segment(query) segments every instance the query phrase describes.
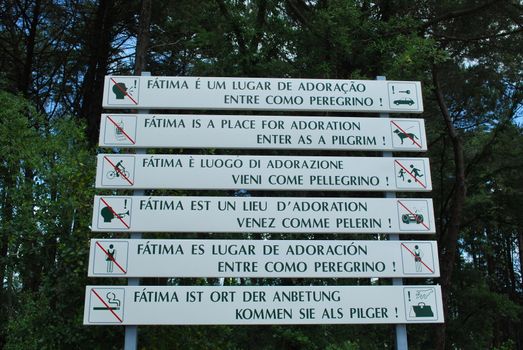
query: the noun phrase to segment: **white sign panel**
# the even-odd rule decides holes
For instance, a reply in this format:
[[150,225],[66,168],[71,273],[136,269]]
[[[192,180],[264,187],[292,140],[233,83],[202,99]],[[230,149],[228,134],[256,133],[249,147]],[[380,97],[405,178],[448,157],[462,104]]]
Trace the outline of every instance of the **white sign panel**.
[[420,82],[397,81],[356,80],[304,79],[246,78],[216,77],[184,77],[106,76],[104,86],[103,107],[111,109],[123,108],[141,109],[209,109],[232,110],[270,110],[380,112],[423,113],[423,106]]
[[378,278],[393,277],[439,277],[439,268],[436,241],[360,241],[306,240],[302,241],[280,240],[185,240],[94,239],[91,242],[89,265],[89,277],[240,277],[263,278],[357,278],[374,277]]
[[238,286],[234,287],[212,286],[87,286],[84,309],[84,325],[236,325],[259,324],[394,324],[417,323],[440,323],[444,321],[440,285],[415,285],[413,286]]
[[176,196],[95,196],[93,210],[92,231],[101,232],[263,232],[326,233],[435,233],[435,226],[432,199],[423,198],[414,199],[358,198],[306,198],[284,197],[224,197]]
[[253,156],[215,155],[167,155],[157,154],[145,155],[99,154],[97,160],[96,188],[170,189],[225,189],[282,190],[393,191],[428,191],[432,190],[429,162],[428,158],[337,157]]
[[240,116],[214,115],[204,115],[140,114],[102,114],[99,145],[103,147],[148,148],[213,148],[268,149],[306,149],[406,151],[419,152],[427,150],[424,120],[420,119],[353,118],[347,117],[293,117],[246,115]]

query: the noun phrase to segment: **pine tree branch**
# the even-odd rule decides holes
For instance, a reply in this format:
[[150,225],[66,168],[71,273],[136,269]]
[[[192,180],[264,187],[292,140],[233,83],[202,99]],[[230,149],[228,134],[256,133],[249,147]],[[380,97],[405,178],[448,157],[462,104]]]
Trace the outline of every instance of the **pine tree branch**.
[[447,12],[443,15],[437,17],[423,24],[419,29],[425,30],[441,22],[469,15],[489,7],[497,3],[503,2],[503,0],[491,0],[482,4],[472,7],[465,8]]

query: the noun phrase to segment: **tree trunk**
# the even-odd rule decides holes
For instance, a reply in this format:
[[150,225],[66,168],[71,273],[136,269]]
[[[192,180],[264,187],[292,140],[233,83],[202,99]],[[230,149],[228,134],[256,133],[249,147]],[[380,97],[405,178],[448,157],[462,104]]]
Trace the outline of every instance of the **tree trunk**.
[[[8,289],[4,289],[4,281],[9,268],[8,263],[9,242],[14,233],[11,227],[15,210],[13,203],[10,197],[11,191],[16,191],[16,181],[13,177],[16,173],[16,169],[10,174],[9,169],[4,179],[2,202],[2,232],[0,242],[0,301],[2,301],[2,323],[8,321],[7,317],[11,306],[6,303],[11,299],[7,297]],[[30,100],[35,51],[36,40],[41,11],[41,0],[35,0],[32,9],[32,14],[28,14],[29,10],[23,15],[30,19],[28,28],[24,28],[27,32],[24,45],[25,56],[22,64],[21,75],[18,80],[17,91]],[[0,348],[4,346],[5,340],[2,333],[0,336]],[[25,175],[31,176],[32,169],[24,168]],[[31,203],[33,202],[32,196],[26,199]]]
[[512,234],[505,237],[505,242],[506,246],[505,247],[505,257],[506,261],[505,264],[506,272],[508,276],[508,280],[510,281],[509,288],[509,295],[511,300],[517,301],[517,285],[515,272],[515,268],[516,268],[514,263],[512,254],[513,250],[513,238]]
[[[457,242],[462,219],[462,215],[466,194],[465,171],[465,165],[463,147],[461,138],[454,127],[452,121],[449,111],[446,105],[439,81],[437,68],[435,65],[432,70],[435,96],[447,128],[447,132],[452,144],[454,160],[455,183],[452,195],[449,217],[449,221],[445,232],[440,232],[439,247],[439,255],[441,274],[440,282],[442,289],[444,316],[447,323],[449,315],[449,294],[456,256],[457,250]],[[446,334],[446,324],[437,325],[435,344],[435,349],[441,350],[445,350]]]
[[88,140],[91,145],[96,145],[98,138],[100,115],[103,109],[101,104],[103,93],[103,88],[104,78],[107,72],[108,62],[110,57],[111,47],[113,22],[114,6],[114,0],[100,0],[94,18],[87,41],[87,45],[86,50],[89,54],[88,65],[82,88],[82,103],[80,107],[79,116],[87,121],[87,134]]
[[33,67],[35,46],[36,40],[37,28],[41,11],[41,0],[36,0],[34,4],[33,12],[28,35],[26,41],[26,48],[25,46],[26,55],[24,61],[22,76],[19,83],[18,90],[25,96],[23,97],[29,98],[31,89],[30,89],[32,78],[32,73]]
[[518,239],[519,253],[519,257],[520,275],[521,280],[520,282],[523,286],[523,230],[520,229],[518,233]]
[[149,32],[151,16],[151,0],[142,0],[142,3],[140,15],[140,22],[137,35],[137,41],[135,61],[135,69],[134,67],[135,75],[139,75],[145,70],[146,66],[146,56],[147,50],[149,46]]
[[[22,281],[22,286],[24,290],[28,290],[35,293],[39,288],[42,280],[42,260],[46,259],[41,256],[39,241],[37,237],[41,234],[40,230],[35,223],[29,220],[31,227],[26,235],[28,237],[25,245],[25,253],[23,258],[26,262],[25,273],[20,272],[20,277]],[[24,185],[31,189],[25,193],[25,201],[30,204],[29,213],[24,213],[28,215],[35,212],[35,202],[33,197],[33,193],[35,174],[35,170],[31,168],[27,167],[24,170]]]
[[12,177],[12,173],[7,169],[6,173],[1,175],[4,177],[2,185],[2,201],[1,205],[2,211],[1,229],[0,250],[0,281],[2,281],[0,285],[0,323],[3,327],[0,327],[0,348],[3,348],[6,341],[6,335],[4,332],[9,316],[11,307],[8,302],[10,300],[8,297],[9,289],[4,287],[3,281],[8,273],[9,265],[9,260],[8,255],[10,238],[13,234],[12,224],[14,213],[14,208],[10,194],[13,190],[15,181]]

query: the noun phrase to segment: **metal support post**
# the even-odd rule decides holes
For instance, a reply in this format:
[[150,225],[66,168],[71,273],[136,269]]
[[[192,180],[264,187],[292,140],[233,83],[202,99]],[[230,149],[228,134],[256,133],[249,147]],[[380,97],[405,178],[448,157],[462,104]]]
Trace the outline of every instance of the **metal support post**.
[[[125,326],[124,350],[137,350],[138,336],[138,326],[134,325]],[[140,286],[140,278],[128,278],[128,286]],[[143,234],[139,232],[135,232],[130,234],[130,239],[141,239]],[[133,196],[143,196],[146,192],[143,190],[133,190]],[[144,148],[139,148],[135,150],[135,154],[146,154],[147,150]],[[150,110],[139,110],[137,114],[148,114]],[[140,76],[151,76],[150,72],[142,72]]]
[[[406,324],[395,324],[395,330],[396,350],[408,350],[408,344],[407,335]],[[391,283],[395,286],[399,286],[403,285],[403,278],[393,278]],[[396,234],[389,234],[389,240],[400,240],[399,234],[395,233]],[[396,194],[393,192],[385,192],[385,198],[396,198]],[[382,153],[382,157],[393,157],[392,151],[386,151]],[[388,118],[390,117],[389,113],[380,113],[380,118]],[[386,80],[386,76],[378,76],[376,80]]]

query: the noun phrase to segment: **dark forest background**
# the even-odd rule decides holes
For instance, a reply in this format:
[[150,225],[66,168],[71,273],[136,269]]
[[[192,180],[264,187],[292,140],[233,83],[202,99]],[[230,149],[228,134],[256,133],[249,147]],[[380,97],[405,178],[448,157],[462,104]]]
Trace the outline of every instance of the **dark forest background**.
[[[0,349],[120,349],[123,343],[123,327],[82,326],[84,290],[87,284],[125,283],[125,280],[87,279],[88,240],[94,236],[89,229],[94,188],[94,176],[103,83],[105,74],[139,74],[143,69],[153,75],[359,79],[375,79],[379,74],[390,80],[417,80],[422,81],[429,147],[437,222],[437,236],[442,277],[436,280],[409,280],[405,283],[440,283],[444,291],[446,325],[408,325],[410,349],[523,349],[523,105],[523,4],[516,0],[358,0],[142,0],[2,0],[0,8]],[[147,349],[389,349],[394,347],[394,326],[317,326],[220,326],[140,327],[139,348]],[[239,281],[251,284],[366,284],[366,280],[265,280]],[[217,280],[205,279],[144,280],[150,284],[216,284]],[[172,150],[176,153],[229,152],[224,150]]]

